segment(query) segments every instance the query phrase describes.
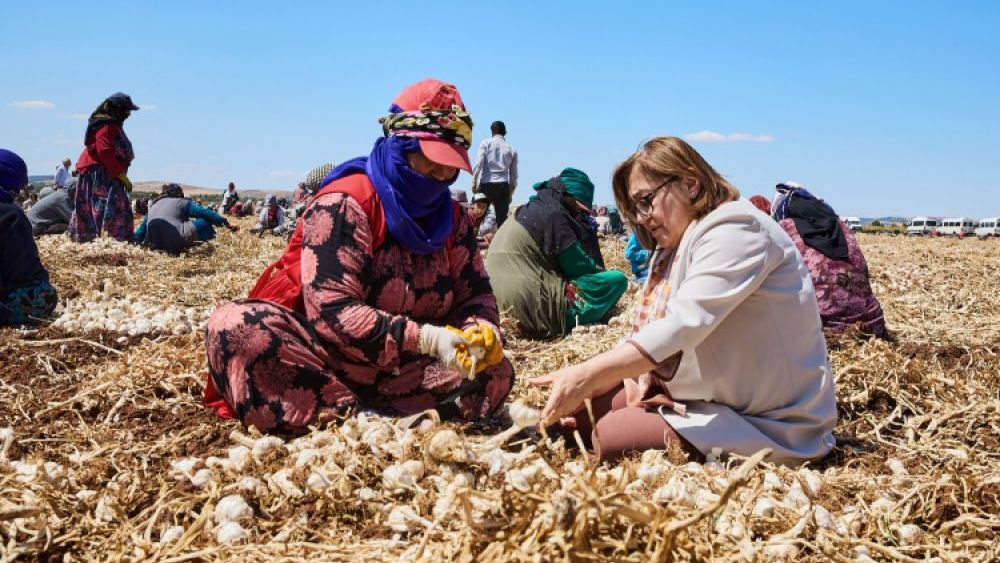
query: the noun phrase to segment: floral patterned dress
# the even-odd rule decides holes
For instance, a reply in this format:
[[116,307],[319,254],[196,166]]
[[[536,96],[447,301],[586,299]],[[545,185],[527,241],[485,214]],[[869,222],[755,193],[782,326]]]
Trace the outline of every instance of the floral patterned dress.
[[857,325],[863,332],[883,338],[888,337],[882,308],[871,287],[867,263],[855,236],[842,220],[837,222],[846,239],[848,250],[848,260],[837,260],[829,258],[817,250],[805,244],[792,218],[785,218],[778,223],[792,239],[807,265],[814,286],[824,328],[833,331],[842,331]]
[[[134,216],[124,184],[107,168],[112,165],[99,161],[81,170],[75,197],[75,207],[70,219],[68,230],[71,239],[77,242],[89,242],[106,230],[111,237],[124,242],[133,242]],[[95,135],[98,139],[110,138],[111,149],[116,168],[127,170],[134,157],[132,145],[122,129],[117,124],[107,124]],[[92,149],[84,148],[85,154]]]
[[[209,320],[206,339],[210,378],[243,423],[263,429],[288,429],[313,423],[320,415],[337,415],[354,405],[400,416],[420,412],[451,398],[468,376],[444,368],[433,358],[419,354],[418,337],[421,322],[467,328],[478,322],[499,325],[497,307],[469,218],[462,213],[454,228],[451,245],[429,255],[417,255],[396,244],[388,233],[379,248],[371,249],[372,236],[367,217],[358,203],[344,194],[332,193],[316,198],[304,215],[301,261],[304,314],[263,300],[248,299],[225,304]],[[513,384],[513,368],[507,359],[477,375],[481,386],[457,399],[461,416],[468,420],[484,417],[502,404]]]

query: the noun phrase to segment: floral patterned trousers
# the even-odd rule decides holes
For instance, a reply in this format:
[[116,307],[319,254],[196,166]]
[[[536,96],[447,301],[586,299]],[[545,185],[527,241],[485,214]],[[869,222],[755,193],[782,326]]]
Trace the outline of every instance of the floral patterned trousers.
[[95,166],[81,174],[75,196],[75,208],[71,216],[68,231],[71,239],[77,242],[87,242],[96,239],[105,229],[111,237],[120,241],[133,242],[134,217],[127,193],[119,180],[108,176],[103,166]]
[[54,287],[47,281],[38,281],[38,282],[15,289],[0,298],[0,326],[7,325],[19,325],[31,323],[51,316],[57,304],[57,293]]
[[[452,400],[467,378],[465,374],[446,369],[431,357],[407,353],[402,356],[398,370],[381,370],[371,363],[362,363],[341,353],[333,346],[321,340],[303,315],[292,310],[263,300],[248,299],[224,304],[209,319],[206,334],[206,347],[210,376],[219,392],[234,409],[242,423],[263,429],[287,430],[308,425],[322,417],[342,414],[350,407],[369,408],[389,415],[409,415],[439,406]],[[466,421],[488,416],[503,403],[513,385],[513,368],[508,359],[477,375],[478,386],[457,397],[457,415]]]

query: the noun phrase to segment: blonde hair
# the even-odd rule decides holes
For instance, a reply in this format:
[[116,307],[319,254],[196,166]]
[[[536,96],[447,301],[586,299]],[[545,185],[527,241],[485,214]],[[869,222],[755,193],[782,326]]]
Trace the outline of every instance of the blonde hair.
[[721,175],[692,147],[681,138],[662,136],[653,138],[646,142],[634,153],[616,167],[612,180],[613,191],[618,207],[636,234],[639,241],[645,248],[655,248],[656,244],[651,234],[638,223],[635,205],[629,194],[629,180],[636,167],[652,178],[662,180],[689,177],[697,180],[700,188],[698,195],[691,202],[694,219],[702,218],[723,203],[736,200],[740,197],[739,191]]

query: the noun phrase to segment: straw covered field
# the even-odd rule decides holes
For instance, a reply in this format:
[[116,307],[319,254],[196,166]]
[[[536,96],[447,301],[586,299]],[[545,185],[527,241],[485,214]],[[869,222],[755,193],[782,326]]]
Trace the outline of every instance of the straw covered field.
[[[509,409],[489,425],[459,426],[427,420],[419,429],[401,431],[391,419],[365,414],[300,436],[265,436],[217,418],[199,403],[205,374],[202,327],[217,303],[244,295],[264,266],[281,252],[283,239],[251,237],[244,228],[178,259],[106,241],[79,247],[58,236],[41,239],[40,250],[67,314],[51,326],[32,330],[0,329],[0,561],[160,560],[377,560],[478,561],[619,560],[988,561],[1000,558],[997,536],[1000,526],[1000,243],[994,241],[891,238],[861,235],[876,292],[898,341],[893,343],[847,335],[829,341],[841,417],[837,428],[838,448],[819,465],[796,469],[777,467],[755,458],[688,463],[679,452],[651,452],[612,466],[599,466],[578,451],[540,440],[535,430],[515,431],[532,421],[545,396],[523,381],[612,347],[628,327],[627,302],[613,322],[552,343],[510,338],[508,352],[520,378]],[[625,269],[620,242],[604,241],[609,266]]]

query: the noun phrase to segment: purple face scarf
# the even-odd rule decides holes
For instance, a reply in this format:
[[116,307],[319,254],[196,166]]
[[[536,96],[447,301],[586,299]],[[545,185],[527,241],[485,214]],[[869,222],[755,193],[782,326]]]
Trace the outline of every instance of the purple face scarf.
[[0,201],[7,203],[13,202],[15,197],[28,182],[27,168],[25,162],[16,154],[11,151],[4,149],[0,149]]
[[351,174],[362,172],[367,174],[380,198],[385,213],[387,229],[395,241],[408,250],[417,254],[426,255],[440,250],[452,231],[454,218],[449,187],[457,177],[445,182],[436,181],[420,174],[410,167],[405,155],[419,150],[419,139],[395,136],[390,136],[377,139],[369,157],[358,157],[344,162],[324,177],[320,185],[325,186],[335,180]]

